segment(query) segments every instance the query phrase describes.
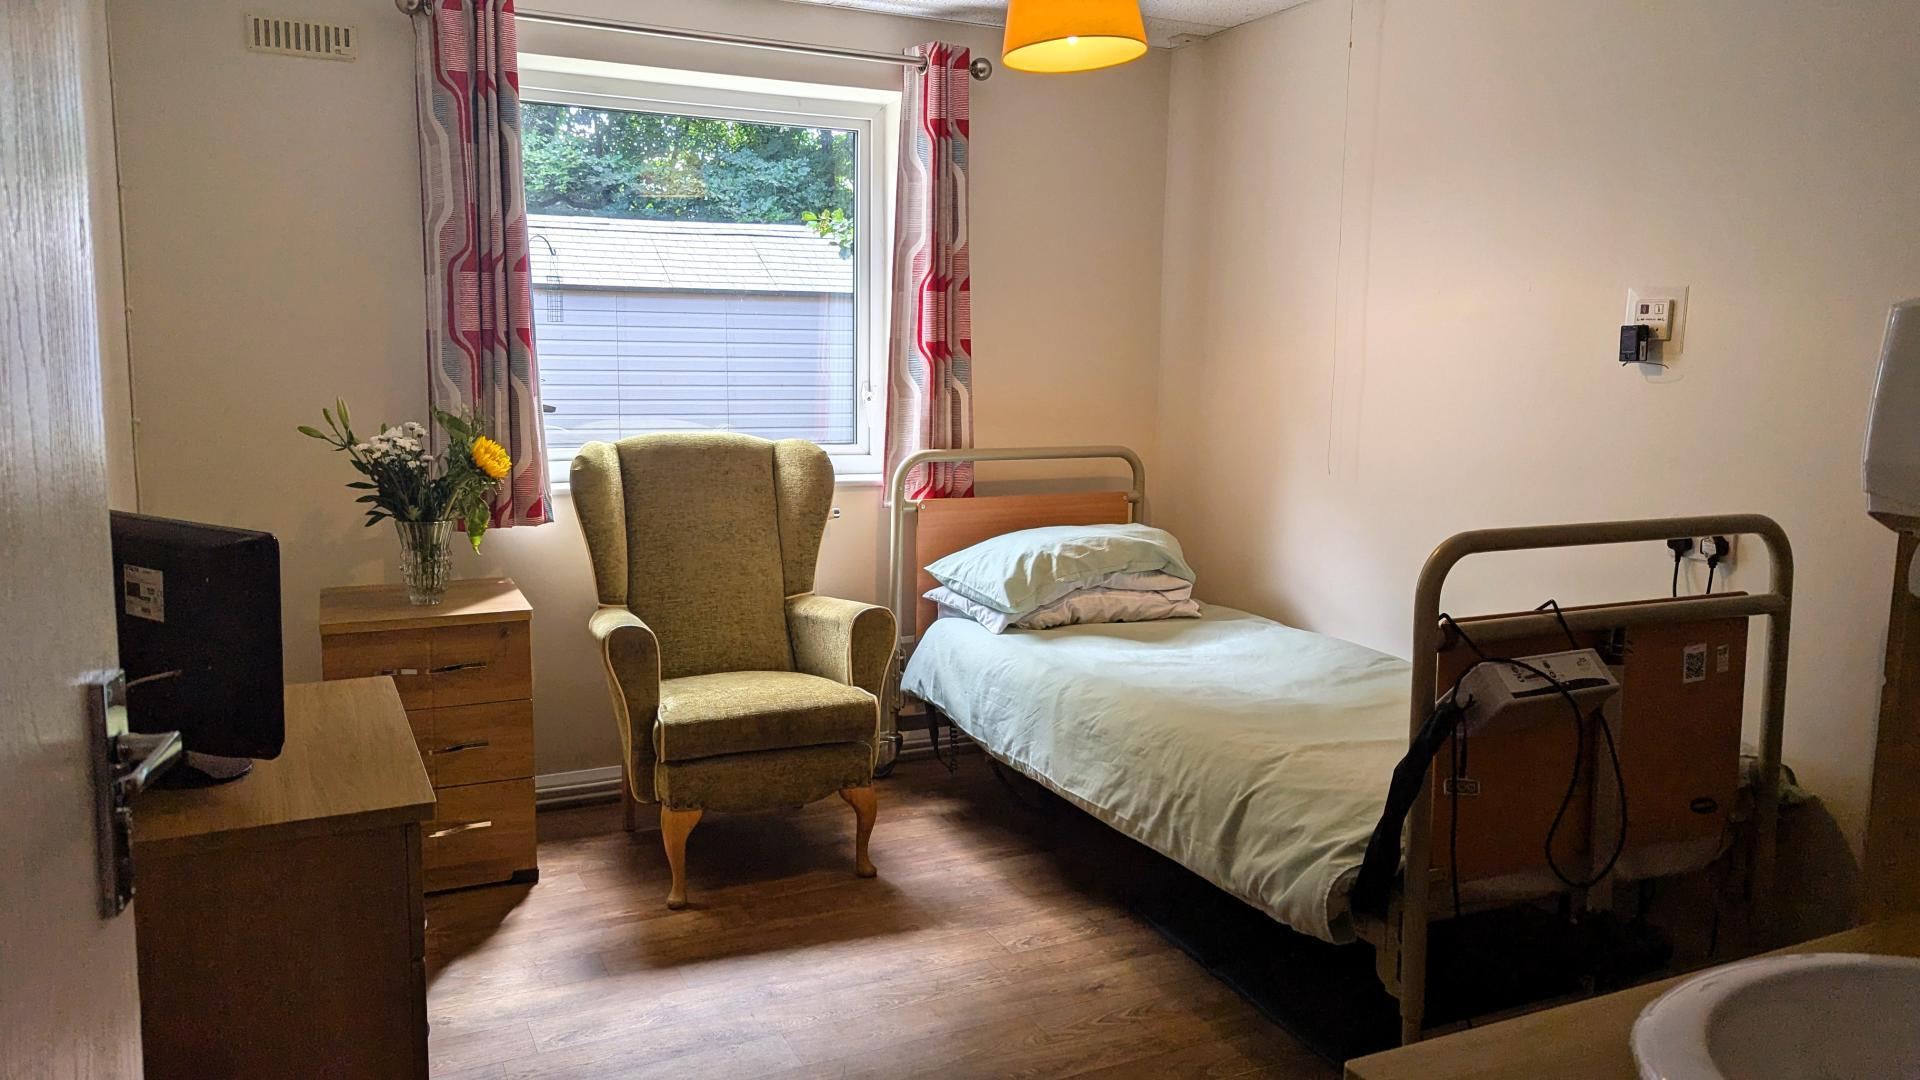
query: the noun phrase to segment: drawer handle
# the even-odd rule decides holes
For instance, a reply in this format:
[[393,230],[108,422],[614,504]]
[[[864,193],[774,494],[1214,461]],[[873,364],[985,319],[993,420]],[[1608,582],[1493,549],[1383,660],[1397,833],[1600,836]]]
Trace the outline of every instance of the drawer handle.
[[478,739],[448,745],[431,751],[434,754],[448,754],[473,749],[490,747],[490,740],[484,739]]
[[448,673],[479,669],[488,666],[487,661],[468,661],[431,668],[431,673]]
[[383,670],[377,673],[378,675],[393,676],[418,676],[424,673],[422,669],[407,667],[402,667]]
[[494,823],[492,820],[479,820],[460,823],[437,829],[426,834],[428,839],[436,839],[460,833],[493,827]]

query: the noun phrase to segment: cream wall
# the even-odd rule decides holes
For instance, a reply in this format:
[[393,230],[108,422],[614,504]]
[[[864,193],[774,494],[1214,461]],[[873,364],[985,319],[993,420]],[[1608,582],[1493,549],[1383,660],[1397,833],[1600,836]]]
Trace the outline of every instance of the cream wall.
[[[327,584],[394,580],[395,543],[387,530],[361,530],[346,490],[346,466],[292,430],[338,394],[365,420],[418,418],[424,410],[419,198],[414,136],[411,28],[389,0],[306,0],[286,13],[356,23],[362,35],[359,61],[342,63],[247,54],[240,43],[245,0],[109,0],[127,246],[141,510],[271,530],[281,537],[288,677],[317,678],[316,591]],[[1158,50],[1145,62],[1087,78],[1044,79],[1002,71],[973,89],[972,192],[977,431],[980,443],[1124,441],[1153,454],[1168,57]],[[561,497],[556,525],[490,533],[483,558],[456,555],[459,574],[510,573],[536,608],[537,769],[549,773],[618,763],[607,693],[583,626],[594,597],[570,503]],[[664,0],[648,3],[571,2],[569,11],[887,50],[939,37],[998,56],[994,31],[761,0]],[[558,31],[527,25],[521,48],[669,66],[694,66],[776,77],[897,86],[897,69]],[[878,599],[885,539],[877,487],[841,487],[821,559],[820,589],[860,599]]]
[[90,198],[89,227],[95,268],[97,313],[109,503],[113,509],[135,509],[136,502],[130,374],[128,367],[124,287],[110,73],[108,63],[106,0],[95,0],[87,5],[87,55],[101,58],[84,73],[90,132],[88,155]]
[[[1920,294],[1920,23],[1912,3],[1583,0],[1318,0],[1176,52],[1171,91],[1163,313],[1159,511],[1188,544],[1206,595],[1405,655],[1412,588],[1424,556],[1450,532],[1484,526],[1748,509],[1777,517],[1794,540],[1798,573],[1786,755],[1858,845],[1867,793],[1894,540],[1864,515],[1857,461],[1878,342],[1889,303]],[[1459,612],[1665,594],[1670,564],[1664,546],[1597,554],[1469,560],[1445,601]],[[1685,348],[1665,382],[1619,367],[1612,358],[1627,286],[1689,284]],[[1765,588],[1765,558],[1743,549],[1732,586]]]

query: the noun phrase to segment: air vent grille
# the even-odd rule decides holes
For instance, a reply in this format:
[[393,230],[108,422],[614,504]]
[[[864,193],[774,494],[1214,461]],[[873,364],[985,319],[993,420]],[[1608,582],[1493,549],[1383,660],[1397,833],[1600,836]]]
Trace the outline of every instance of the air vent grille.
[[246,44],[249,51],[334,60],[351,61],[357,58],[357,29],[350,25],[248,14],[246,18]]

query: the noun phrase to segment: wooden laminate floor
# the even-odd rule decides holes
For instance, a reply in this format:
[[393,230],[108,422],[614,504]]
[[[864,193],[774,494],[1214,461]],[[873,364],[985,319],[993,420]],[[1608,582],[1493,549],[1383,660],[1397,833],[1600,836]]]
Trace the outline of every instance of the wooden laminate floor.
[[689,847],[690,909],[665,909],[666,870],[657,832],[624,833],[616,805],[542,813],[539,885],[479,889],[429,898],[427,945],[434,1076],[467,1080],[550,1077],[734,1077],[1215,1076],[1324,1077],[1331,1069],[1114,901],[1078,854],[1109,837],[1083,815],[1035,812],[996,783],[983,757],[966,756],[956,777],[934,762],[905,763],[882,787],[872,854],[881,876],[863,881],[852,876],[852,813],[836,798],[787,813],[706,816]]

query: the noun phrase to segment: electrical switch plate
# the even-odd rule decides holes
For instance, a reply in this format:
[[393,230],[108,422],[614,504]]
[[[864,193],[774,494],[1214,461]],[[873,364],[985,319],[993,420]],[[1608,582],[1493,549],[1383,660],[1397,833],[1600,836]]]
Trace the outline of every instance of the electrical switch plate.
[[1686,286],[1639,286],[1628,289],[1623,325],[1646,325],[1650,327],[1652,340],[1659,342],[1663,353],[1676,352],[1680,350],[1688,290]]

